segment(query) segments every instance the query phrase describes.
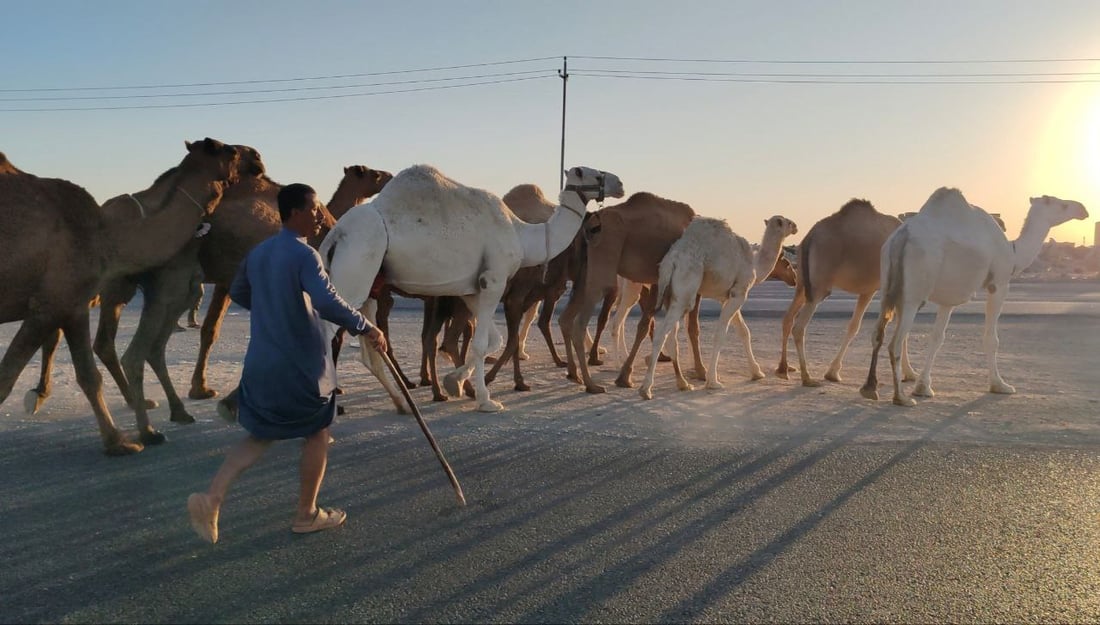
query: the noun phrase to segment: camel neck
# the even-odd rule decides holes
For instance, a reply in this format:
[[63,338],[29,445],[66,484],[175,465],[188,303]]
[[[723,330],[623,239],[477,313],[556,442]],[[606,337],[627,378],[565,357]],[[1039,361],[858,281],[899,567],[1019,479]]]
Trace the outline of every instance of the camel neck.
[[559,205],[545,223],[533,224],[514,218],[513,224],[519,237],[523,255],[521,267],[533,266],[548,262],[570,246],[579,229],[586,211],[586,204],[578,192],[566,188],[559,195]]
[[781,250],[783,238],[783,234],[772,228],[766,228],[764,235],[756,255],[754,266],[756,274],[754,285],[766,280],[778,259]]
[[1013,261],[1013,276],[1017,275],[1033,263],[1039,254],[1045,239],[1051,228],[1029,213],[1017,239],[1012,241]]
[[336,190],[327,205],[328,210],[332,214],[333,218],[337,220],[353,207],[362,203],[367,200],[369,196],[361,196],[349,189],[346,184],[341,184]]

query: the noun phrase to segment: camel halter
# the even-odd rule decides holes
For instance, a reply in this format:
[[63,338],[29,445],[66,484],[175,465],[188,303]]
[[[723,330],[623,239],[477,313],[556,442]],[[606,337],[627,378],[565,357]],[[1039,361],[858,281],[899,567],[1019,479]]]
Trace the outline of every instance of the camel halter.
[[[181,192],[197,207],[205,213],[206,209],[200,204],[181,186],[177,186],[176,189]],[[127,194],[134,202],[138,207],[142,219],[146,219],[147,214],[142,204],[134,194]]]
[[[601,171],[596,177],[596,183],[583,185],[566,185],[564,190],[570,190],[577,194],[581,201],[583,206],[587,206],[588,199],[583,192],[592,191],[597,192],[596,201],[602,204],[605,197],[604,183],[605,179],[605,172]],[[542,266],[542,272],[541,283],[546,284],[550,259],[550,230],[548,225],[544,229],[544,240],[546,259]],[[585,215],[585,211],[578,211],[563,203],[562,206],[577,215],[583,222]]]

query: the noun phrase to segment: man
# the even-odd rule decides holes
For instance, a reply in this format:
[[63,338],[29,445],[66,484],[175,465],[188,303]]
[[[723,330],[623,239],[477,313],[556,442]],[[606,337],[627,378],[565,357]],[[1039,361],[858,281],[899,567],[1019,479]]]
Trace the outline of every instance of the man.
[[304,438],[300,468],[300,494],[292,532],[307,533],[338,527],[347,519],[344,510],[318,508],[317,496],[326,469],[329,437],[328,428],[336,412],[336,375],[322,318],[345,328],[354,335],[366,332],[374,348],[384,353],[387,341],[383,333],[337,295],[328,278],[318,253],[306,243],[306,238],[319,233],[322,216],[314,190],[305,184],[291,184],[281,189],[277,197],[283,230],[254,248],[240,267],[229,292],[233,301],[250,311],[250,337],[239,387],[238,421],[250,434],[230,451],[205,493],[193,493],[187,501],[191,524],[200,537],[214,544],[218,538],[218,515],[231,483],[258,460],[276,439]]

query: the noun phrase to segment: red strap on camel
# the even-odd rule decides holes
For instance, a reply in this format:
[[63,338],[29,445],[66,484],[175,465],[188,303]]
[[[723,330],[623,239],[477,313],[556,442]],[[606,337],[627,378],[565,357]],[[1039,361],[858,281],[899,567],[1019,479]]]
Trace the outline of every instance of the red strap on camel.
[[385,281],[381,271],[376,275],[369,293],[369,297],[376,299],[380,296],[382,288],[385,286]]

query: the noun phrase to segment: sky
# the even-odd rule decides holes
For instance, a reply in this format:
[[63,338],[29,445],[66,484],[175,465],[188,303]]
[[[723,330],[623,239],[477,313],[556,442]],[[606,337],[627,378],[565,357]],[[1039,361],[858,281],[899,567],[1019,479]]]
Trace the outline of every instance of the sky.
[[515,184],[536,183],[552,198],[560,181],[563,87],[558,71],[568,57],[564,165],[586,165],[617,173],[629,192],[645,191],[690,204],[698,214],[724,218],[750,242],[759,242],[766,217],[784,214],[801,227],[791,243],[852,197],[865,198],[886,214],[916,211],[938,186],[957,186],[972,203],[1003,216],[1011,239],[1018,234],[1032,196],[1047,194],[1083,202],[1093,216],[1051,231],[1056,240],[1091,244],[1100,206],[1100,3],[1094,0],[744,1],[733,0],[443,1],[133,0],[0,0],[0,149],[24,172],[72,180],[101,200],[143,189],[184,156],[183,141],[211,137],[259,149],[274,181],[310,183],[327,200],[348,164],[394,171],[427,162],[459,182],[502,195]]

